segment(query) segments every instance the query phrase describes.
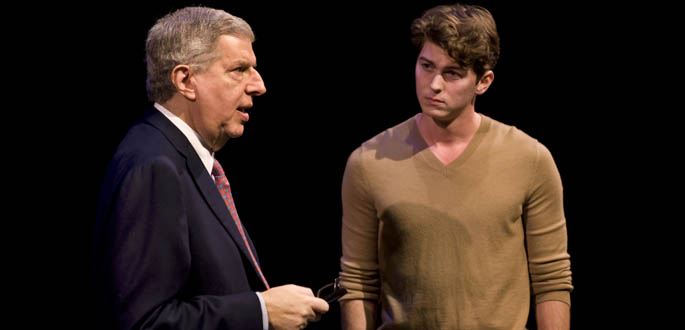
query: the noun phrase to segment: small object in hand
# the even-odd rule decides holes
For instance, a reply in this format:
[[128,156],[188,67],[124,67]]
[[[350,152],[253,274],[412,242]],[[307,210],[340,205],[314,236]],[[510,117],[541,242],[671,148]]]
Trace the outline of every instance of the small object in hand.
[[330,283],[324,286],[317,291],[317,297],[325,300],[329,304],[336,301],[341,297],[347,293],[346,289],[340,285],[340,279],[338,276],[333,283]]

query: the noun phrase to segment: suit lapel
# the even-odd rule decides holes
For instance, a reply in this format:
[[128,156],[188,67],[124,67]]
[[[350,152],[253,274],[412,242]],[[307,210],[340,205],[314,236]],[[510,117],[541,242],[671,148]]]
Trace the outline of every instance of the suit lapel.
[[[187,168],[197,187],[212,211],[233,240],[238,248],[250,263],[255,273],[259,276],[256,266],[251,261],[252,259],[231,215],[213,180],[207,171],[202,162],[190,143],[182,132],[169,121],[165,116],[155,109],[146,115],[146,121],[158,129],[168,138],[171,143],[186,159]],[[254,252],[254,247],[246,231],[245,232],[248,241]]]

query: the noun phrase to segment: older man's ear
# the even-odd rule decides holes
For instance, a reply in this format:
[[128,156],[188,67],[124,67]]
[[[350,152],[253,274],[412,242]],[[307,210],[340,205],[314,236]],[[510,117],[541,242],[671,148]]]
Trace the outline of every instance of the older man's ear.
[[193,101],[196,99],[196,95],[194,79],[192,69],[187,65],[178,65],[174,67],[171,73],[171,80],[177,90],[179,94],[183,95],[187,99]]

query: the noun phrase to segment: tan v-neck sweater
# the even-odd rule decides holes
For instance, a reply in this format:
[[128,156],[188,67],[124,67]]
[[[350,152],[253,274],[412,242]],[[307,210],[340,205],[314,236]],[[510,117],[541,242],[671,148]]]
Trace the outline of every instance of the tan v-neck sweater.
[[342,298],[380,300],[382,307],[382,329],[524,329],[529,311],[531,289],[537,303],[549,300],[558,300],[570,304],[571,275],[560,177],[550,152],[536,140],[517,129],[482,115],[481,125],[469,145],[457,159],[445,166],[434,156],[419,133],[414,117],[381,133],[363,144],[350,155],[344,175],[342,192],[343,210],[341,274],[342,283],[350,292]]

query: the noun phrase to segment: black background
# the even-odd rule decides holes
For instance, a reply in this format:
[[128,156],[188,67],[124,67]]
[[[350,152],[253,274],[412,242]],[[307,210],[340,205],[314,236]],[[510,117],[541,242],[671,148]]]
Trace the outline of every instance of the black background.
[[[316,289],[335,278],[339,272],[341,211],[340,185],[347,157],[359,144],[420,111],[415,97],[413,72],[417,51],[409,41],[409,24],[425,10],[443,2],[431,1],[410,4],[362,1],[331,3],[237,3],[206,1],[199,4],[222,9],[247,20],[258,38],[253,46],[268,92],[256,99],[243,137],[229,142],[217,155],[229,177],[241,218],[257,247],[264,273],[272,286],[293,283]],[[640,323],[647,314],[635,296],[649,292],[637,278],[646,263],[657,264],[642,248],[646,237],[633,237],[645,215],[638,192],[646,179],[640,175],[641,157],[633,157],[635,150],[646,150],[646,141],[633,131],[636,122],[649,125],[652,119],[642,116],[650,63],[641,60],[641,49],[632,47],[631,40],[644,37],[631,25],[640,15],[637,9],[575,2],[545,4],[479,1],[494,15],[501,39],[501,55],[490,90],[476,102],[477,111],[517,127],[544,143],[552,152],[562,177],[573,275],[572,323],[575,330]],[[198,2],[176,1],[156,4],[55,5],[46,28],[28,41],[40,40],[32,58],[37,73],[27,76],[27,93],[22,102],[40,104],[45,115],[36,128],[24,129],[33,159],[50,164],[51,197],[44,206],[27,205],[49,219],[39,232],[24,240],[20,248],[36,252],[32,258],[18,258],[20,267],[39,268],[31,273],[27,309],[43,308],[52,311],[47,323],[88,329],[91,303],[89,284],[90,233],[106,165],[127,129],[151,106],[145,95],[144,43],[148,29],[167,12]],[[309,329],[338,329],[340,309],[334,303],[329,314]]]

